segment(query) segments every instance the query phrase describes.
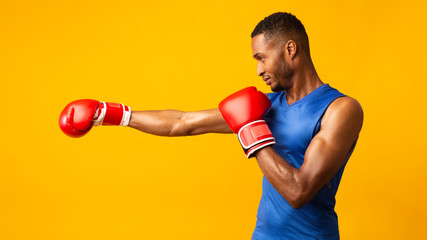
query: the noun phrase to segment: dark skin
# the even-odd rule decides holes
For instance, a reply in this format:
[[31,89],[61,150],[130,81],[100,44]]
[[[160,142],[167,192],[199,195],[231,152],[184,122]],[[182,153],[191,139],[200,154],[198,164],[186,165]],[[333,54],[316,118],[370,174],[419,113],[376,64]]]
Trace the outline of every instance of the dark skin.
[[[255,155],[260,168],[268,180],[274,187],[290,204],[294,208],[301,208],[311,200],[315,195],[337,172],[344,164],[351,147],[357,139],[363,123],[363,111],[360,105],[355,99],[348,97],[341,97],[332,102],[322,118],[320,131],[313,139],[307,149],[301,169],[294,168],[271,147],[267,147],[257,151]],[[257,73],[275,91],[286,91],[287,101],[289,105],[299,100],[323,84],[318,76],[310,57],[309,51],[304,42],[296,36],[286,38],[284,35],[275,39],[266,40],[263,33],[252,38],[253,57],[258,61]],[[217,108],[194,112],[185,112],[174,110],[146,111],[133,112],[129,126],[147,133],[163,136],[184,136],[208,133],[233,133]]]

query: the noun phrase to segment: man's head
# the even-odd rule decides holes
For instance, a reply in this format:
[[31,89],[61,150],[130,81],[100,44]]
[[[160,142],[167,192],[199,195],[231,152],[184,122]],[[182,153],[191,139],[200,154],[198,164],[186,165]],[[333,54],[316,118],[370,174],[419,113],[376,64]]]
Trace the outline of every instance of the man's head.
[[308,36],[302,23],[293,15],[289,13],[278,12],[267,17],[256,26],[251,35],[252,39],[252,43],[253,57],[258,61],[257,74],[263,78],[274,92],[290,89],[294,83],[292,77],[301,64],[303,59],[310,59]]

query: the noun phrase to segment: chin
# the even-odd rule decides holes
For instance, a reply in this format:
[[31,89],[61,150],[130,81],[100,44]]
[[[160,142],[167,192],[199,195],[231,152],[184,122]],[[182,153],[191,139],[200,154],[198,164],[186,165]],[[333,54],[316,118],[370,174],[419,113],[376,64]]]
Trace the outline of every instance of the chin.
[[278,92],[285,91],[288,90],[282,86],[281,86],[278,84],[273,84],[270,86],[272,91],[274,92]]
[[272,82],[272,84],[270,86],[272,91],[275,92],[287,91],[291,89],[293,86],[292,82],[288,80],[289,81],[277,82]]

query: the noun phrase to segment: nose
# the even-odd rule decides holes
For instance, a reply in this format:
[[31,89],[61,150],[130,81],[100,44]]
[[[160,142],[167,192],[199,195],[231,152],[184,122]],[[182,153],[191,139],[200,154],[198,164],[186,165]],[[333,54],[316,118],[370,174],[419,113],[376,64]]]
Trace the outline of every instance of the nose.
[[263,63],[260,61],[258,61],[257,66],[257,74],[258,76],[262,76],[263,75],[265,71]]

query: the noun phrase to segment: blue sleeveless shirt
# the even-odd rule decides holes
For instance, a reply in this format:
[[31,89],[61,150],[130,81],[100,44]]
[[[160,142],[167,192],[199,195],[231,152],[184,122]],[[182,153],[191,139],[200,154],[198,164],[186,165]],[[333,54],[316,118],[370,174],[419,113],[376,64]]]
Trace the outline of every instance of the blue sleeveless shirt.
[[[252,236],[252,240],[289,239],[339,239],[339,235],[337,215],[334,210],[335,204],[335,196],[344,170],[345,164],[329,182],[315,196],[312,200],[300,209],[294,209],[269,182],[264,175],[262,187],[263,191],[258,211],[256,227]],[[288,105],[285,92],[267,94],[271,101],[272,105],[264,118],[277,141],[273,148],[286,161],[298,170],[303,163],[305,153],[313,137],[319,132],[322,118],[327,108],[336,98],[346,96],[327,84],[323,84],[319,87],[295,103]],[[356,145],[354,143],[346,159],[346,163]]]

